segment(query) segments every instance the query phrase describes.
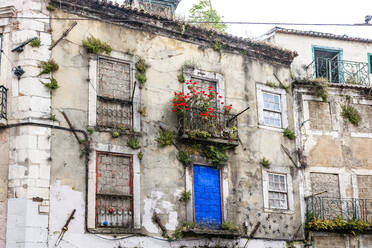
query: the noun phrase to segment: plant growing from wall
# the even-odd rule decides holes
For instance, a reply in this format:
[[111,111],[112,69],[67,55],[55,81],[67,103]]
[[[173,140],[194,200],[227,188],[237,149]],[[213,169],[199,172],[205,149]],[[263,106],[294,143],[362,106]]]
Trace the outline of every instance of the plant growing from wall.
[[223,230],[234,231],[238,231],[238,229],[237,225],[232,222],[228,221],[224,221],[223,223],[222,221],[221,228]]
[[214,41],[211,46],[211,47],[214,51],[218,52],[219,56],[219,62],[221,61],[222,55],[222,50],[224,49],[225,45],[222,43],[218,41]]
[[324,220],[313,217],[312,219],[308,219],[305,225],[306,230],[317,231],[325,231],[332,232],[345,233],[350,234],[354,236],[358,235],[362,232],[367,230],[371,228],[370,224],[364,221],[355,219],[347,220],[341,219],[343,218],[339,218],[332,220],[326,219]]
[[288,139],[293,140],[296,138],[295,132],[292,130],[288,128],[284,129],[283,135],[288,138]]
[[55,89],[59,88],[59,87],[58,83],[56,79],[52,77],[53,78],[51,78],[49,83],[44,83],[42,82],[45,87],[51,90],[55,90]]
[[139,87],[142,88],[145,83],[146,83],[147,79],[146,73],[148,66],[145,61],[144,59],[140,58],[136,63],[135,65],[136,69],[135,77],[140,84]]
[[354,126],[358,126],[359,125],[362,118],[358,110],[354,107],[350,105],[342,105],[342,114],[343,118],[349,120]]
[[37,38],[33,40],[29,43],[30,46],[36,48],[40,47],[41,43],[40,39],[38,38]]
[[54,6],[50,3],[49,3],[46,8],[47,10],[51,12],[56,10],[56,7]]
[[94,129],[92,128],[87,128],[87,132],[91,135],[94,133]]
[[172,130],[166,129],[161,129],[159,133],[159,137],[156,139],[160,147],[164,147],[172,144],[174,139],[175,134]]
[[143,156],[143,154],[141,150],[137,155],[137,157],[140,159],[138,160],[142,160]]
[[131,148],[135,150],[140,148],[141,146],[137,137],[133,136],[129,137],[129,138],[127,142],[127,145]]
[[41,67],[41,73],[40,71],[39,76],[45,74],[53,73],[54,72],[58,70],[59,68],[58,64],[52,59],[51,59],[47,61],[41,61],[39,65],[40,69]]
[[328,102],[328,80],[325,78],[317,78],[311,81],[310,82],[315,95],[318,97],[322,98],[323,102]]
[[191,164],[191,157],[190,152],[186,151],[179,151],[177,155],[177,159],[185,166],[187,166]]
[[260,160],[260,163],[263,167],[268,168],[271,164],[271,162],[267,159],[264,157]]
[[103,42],[97,38],[96,38],[92,36],[89,37],[83,41],[83,46],[89,53],[100,54],[105,53],[108,55],[111,53],[112,49],[112,47],[108,44],[105,42]]
[[186,203],[190,201],[191,197],[191,192],[189,191],[183,191],[181,194],[179,201],[182,202]]
[[287,84],[287,85],[281,82],[280,83],[281,88],[285,90],[287,94],[288,92],[289,94],[291,87],[291,83]]
[[113,132],[112,133],[112,137],[114,138],[118,138],[120,136],[119,132],[115,131]]
[[203,149],[203,153],[209,162],[218,167],[225,165],[226,161],[228,160],[227,149],[226,147],[220,146],[209,145],[202,148]]
[[185,82],[185,78],[183,72],[179,72],[178,76],[177,77],[179,83],[184,83]]
[[51,114],[49,118],[49,119],[53,121],[57,121],[56,116],[55,114]]
[[275,83],[271,81],[267,81],[266,84],[268,86],[272,88],[276,88],[276,87]]

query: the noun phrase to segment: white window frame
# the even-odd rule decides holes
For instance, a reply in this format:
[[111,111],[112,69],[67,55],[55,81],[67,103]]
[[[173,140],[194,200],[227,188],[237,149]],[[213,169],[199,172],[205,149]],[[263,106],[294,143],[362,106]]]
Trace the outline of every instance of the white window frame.
[[[262,170],[263,193],[264,203],[264,208],[265,212],[278,212],[292,214],[294,213],[294,208],[293,189],[292,178],[290,174],[290,168],[288,167],[276,167],[272,169],[271,168],[267,170],[265,169]],[[269,203],[269,191],[271,191],[269,188],[269,174],[276,174],[285,175],[286,177],[287,199],[287,207],[286,209],[278,208],[270,208]]]
[[[183,71],[184,77],[186,82],[191,79],[194,78],[216,82],[216,90],[219,94],[219,96],[222,96],[223,101],[226,102],[225,95],[225,84],[223,75],[215,72],[210,72],[201,70],[194,68],[186,69]],[[186,84],[184,82],[183,86],[183,90],[184,94],[191,93]],[[223,112],[223,105],[221,104],[217,104],[218,110],[219,112]]]
[[[284,174],[268,172],[268,192],[269,204],[269,208],[274,209],[280,209],[287,210],[288,208],[288,196],[287,179],[286,174]],[[270,192],[273,193],[277,193],[284,194],[285,196],[285,202],[286,206],[282,208],[280,207],[276,207],[270,206],[270,200],[271,200],[270,196]],[[274,189],[270,188],[270,175],[282,177],[284,178],[284,182],[285,190]]]
[[138,157],[140,150],[134,151],[130,148],[125,146],[117,146],[109,144],[105,144],[95,143],[93,145],[93,149],[90,153],[89,163],[88,168],[89,168],[88,179],[88,216],[87,225],[88,229],[96,229],[96,172],[96,164],[97,152],[106,152],[127,155],[131,155],[133,160],[132,168],[133,170],[133,209],[134,229],[141,229],[140,204],[140,161]]
[[[273,88],[269,86],[257,83],[256,85],[257,97],[258,123],[259,127],[273,130],[282,131],[286,128],[288,127],[288,120],[287,107],[286,92],[284,89],[278,88]],[[281,127],[277,127],[266,125],[265,126],[264,119],[264,106],[263,93],[266,93],[275,95],[279,95],[280,99],[281,119]],[[278,113],[280,112],[275,112]]]
[[[100,58],[109,59],[113,59],[117,61],[129,64],[131,73],[130,83],[134,86],[135,62],[135,57],[121,52],[112,51],[109,57],[108,56],[98,55],[91,54],[89,58],[89,82],[88,95],[89,93],[88,102],[88,125],[91,127],[95,127],[97,123],[97,101],[98,79],[98,69],[99,63],[98,62]],[[137,83],[134,90],[133,103],[133,123],[133,129],[136,133],[140,131],[140,120],[141,116],[138,111],[140,107],[140,94],[139,83]]]

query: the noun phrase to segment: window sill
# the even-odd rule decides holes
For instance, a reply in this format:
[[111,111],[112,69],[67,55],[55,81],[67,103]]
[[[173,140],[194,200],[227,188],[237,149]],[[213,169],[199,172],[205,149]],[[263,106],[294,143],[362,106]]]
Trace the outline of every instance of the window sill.
[[264,212],[269,213],[287,214],[291,215],[295,213],[294,212],[293,210],[283,209],[274,209],[266,208],[265,207]]
[[140,234],[140,229],[128,228],[114,228],[109,227],[105,228],[90,228],[88,229],[89,233],[98,234],[105,234],[109,235],[114,234]]
[[207,236],[211,237],[230,238],[236,238],[241,236],[239,232],[237,231],[223,230],[217,229],[197,228],[193,228],[191,229],[187,229],[182,231],[185,236]]
[[284,132],[284,128],[280,128],[276,127],[268,126],[260,124],[259,123],[258,128],[260,128],[265,129],[273,131],[282,133]]

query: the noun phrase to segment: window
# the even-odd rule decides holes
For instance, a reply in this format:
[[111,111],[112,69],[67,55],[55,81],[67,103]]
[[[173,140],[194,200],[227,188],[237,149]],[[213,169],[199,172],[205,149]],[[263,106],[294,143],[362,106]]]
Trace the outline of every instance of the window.
[[318,47],[313,47],[315,77],[322,77],[327,78],[330,82],[334,83],[338,83],[342,82],[342,72],[339,71],[342,69],[342,50],[330,48]]
[[256,84],[257,92],[258,121],[258,124],[263,127],[267,127],[276,129],[278,128],[283,129],[281,128],[286,128],[288,124],[287,116],[286,93],[284,89],[272,88],[266,85],[260,84]]
[[293,190],[292,179],[289,167],[281,167],[275,166],[270,171],[264,170],[262,171],[264,210],[270,212],[277,212],[279,211],[285,213],[292,214],[294,210]]
[[263,92],[263,98],[264,106],[263,110],[264,120],[264,124],[269,126],[278,127],[280,128],[282,126],[281,123],[281,112],[280,99],[280,95]]
[[97,167],[96,172],[97,176],[96,187],[96,227],[116,227],[132,229],[133,227],[133,191],[132,158],[133,157],[120,154],[97,152]]
[[89,95],[89,106],[88,122],[90,127],[96,127],[103,130],[107,129],[124,127],[133,128],[136,132],[140,131],[140,114],[138,110],[140,107],[140,93],[138,84],[134,84],[135,62],[134,57],[130,55],[113,51],[110,57],[104,56],[90,55],[89,64],[89,85],[88,89]]
[[131,79],[130,64],[114,60],[103,58],[99,58],[98,65],[98,79],[97,102],[97,127],[119,128],[122,125],[129,128],[132,128],[132,114]]
[[287,191],[286,180],[286,176],[284,175],[270,173],[268,174],[269,182],[268,194],[269,202],[269,208],[278,209],[287,209],[288,206],[287,201]]
[[368,59],[369,69],[369,73],[372,73],[372,53],[368,53]]

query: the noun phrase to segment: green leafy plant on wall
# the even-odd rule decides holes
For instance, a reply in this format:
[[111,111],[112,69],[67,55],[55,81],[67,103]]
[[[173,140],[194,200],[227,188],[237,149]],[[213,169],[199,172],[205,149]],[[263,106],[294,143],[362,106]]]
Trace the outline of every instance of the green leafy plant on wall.
[[263,167],[268,168],[271,164],[271,162],[267,159],[264,157],[263,157],[260,162],[260,163]]
[[358,235],[362,232],[367,230],[371,228],[370,224],[364,221],[355,219],[347,220],[341,219],[343,218],[339,218],[332,220],[326,219],[324,220],[315,217],[308,219],[305,225],[306,230],[317,231],[323,231],[343,233],[350,234],[354,236]]
[[184,83],[185,82],[185,78],[183,72],[180,72],[177,77],[179,83]]
[[325,78],[317,78],[309,82],[311,83],[315,95],[318,97],[322,98],[323,102],[328,102],[328,80]]
[[55,90],[55,89],[59,88],[59,87],[58,83],[56,79],[52,77],[53,78],[51,78],[49,83],[43,83],[43,85],[47,88],[51,90]]
[[108,44],[105,42],[103,42],[97,38],[90,36],[90,37],[83,41],[83,46],[89,53],[100,54],[105,53],[109,55],[111,53],[112,49],[112,47]]
[[94,129],[92,128],[87,128],[87,132],[91,135],[94,133]]
[[219,56],[219,62],[221,62],[222,54],[222,50],[224,49],[225,45],[222,43],[218,41],[214,41],[211,46],[211,47],[214,51],[218,52]]
[[177,159],[185,166],[187,166],[191,164],[191,157],[190,152],[186,151],[179,151],[177,155]]
[[143,156],[143,152],[141,150],[137,155],[137,157],[140,159],[138,160],[142,160]]
[[118,138],[120,136],[119,132],[115,131],[113,132],[112,133],[112,137],[114,138]]
[[224,221],[221,225],[221,229],[223,230],[234,231],[238,231],[238,229],[237,225],[232,222],[228,221]]
[[354,126],[358,126],[359,125],[362,118],[358,110],[354,107],[350,105],[343,105],[342,108],[342,114],[343,118],[349,120]]
[[141,146],[137,137],[133,136],[129,138],[127,142],[127,145],[131,148],[135,150],[140,148]]
[[223,147],[210,145],[203,148],[203,152],[209,162],[216,166],[221,166],[225,165],[225,164],[228,159],[227,151],[226,147]]
[[293,140],[296,138],[295,132],[292,130],[287,128],[285,129],[284,130],[283,135],[288,138],[288,139]]
[[51,59],[47,61],[41,61],[39,65],[40,69],[41,67],[41,73],[40,71],[39,76],[45,74],[53,73],[54,72],[58,70],[59,68],[58,64],[52,59]]
[[147,78],[146,73],[148,66],[145,61],[144,59],[140,58],[136,63],[135,65],[136,69],[135,77],[138,82],[140,83],[139,87],[142,88],[145,83],[147,82]]
[[40,47],[41,43],[40,39],[38,38],[37,38],[33,40],[29,43],[30,46],[36,48]]
[[180,196],[180,197],[179,201],[182,202],[186,203],[190,201],[191,197],[191,192],[189,191],[183,191]]
[[166,129],[161,129],[159,133],[159,137],[156,139],[160,147],[164,147],[172,144],[174,139],[175,134],[172,130]]
[[50,3],[49,3],[46,8],[47,10],[51,12],[56,10],[56,7],[54,6]]
[[267,81],[266,84],[268,86],[272,88],[275,88],[276,87],[275,83],[271,81]]

